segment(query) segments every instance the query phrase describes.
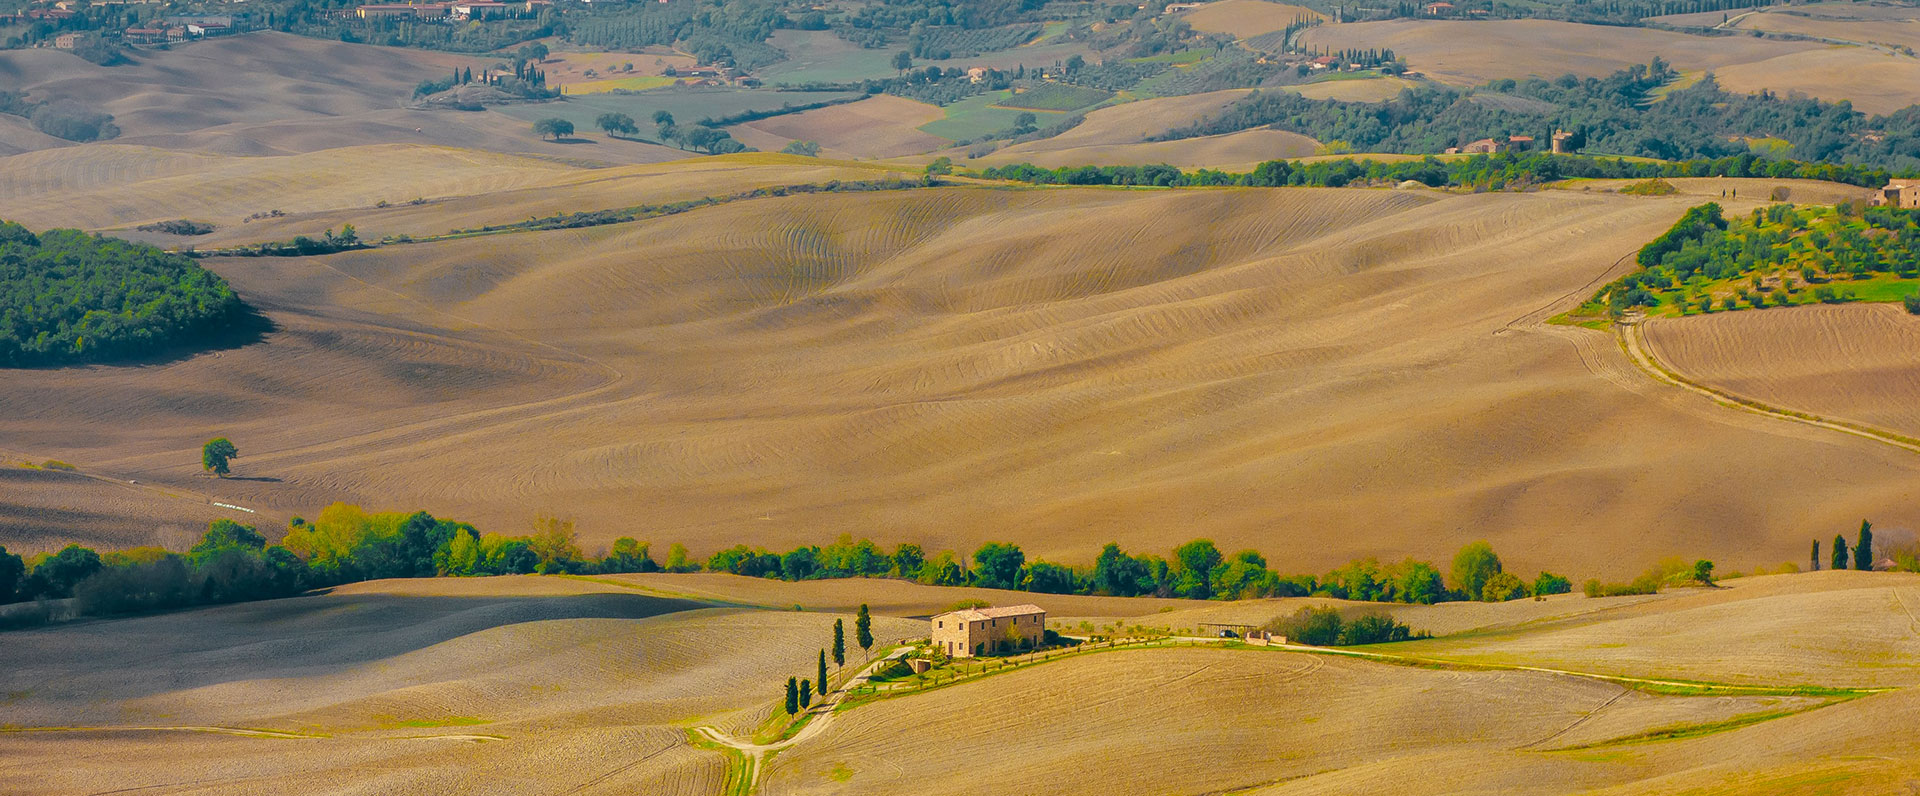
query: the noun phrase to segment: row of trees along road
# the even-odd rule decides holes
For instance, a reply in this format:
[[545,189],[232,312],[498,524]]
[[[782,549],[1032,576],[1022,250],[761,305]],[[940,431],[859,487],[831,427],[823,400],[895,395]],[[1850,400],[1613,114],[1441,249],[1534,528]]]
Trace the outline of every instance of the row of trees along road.
[[[785,713],[792,716],[810,706],[812,695],[817,692],[823,699],[830,692],[830,681],[827,663],[829,649],[821,649],[818,656],[815,677],[812,681],[789,676],[786,686]],[[855,621],[856,641],[869,659],[875,639],[871,631],[871,618],[868,604],[859,605]],[[833,628],[831,652],[835,668],[844,666],[846,659],[846,641],[844,620],[836,618]]]

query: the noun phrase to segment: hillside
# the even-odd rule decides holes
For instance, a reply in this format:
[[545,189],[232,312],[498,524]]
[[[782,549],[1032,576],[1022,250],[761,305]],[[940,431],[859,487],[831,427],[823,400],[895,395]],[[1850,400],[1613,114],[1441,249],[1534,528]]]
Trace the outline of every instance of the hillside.
[[1920,435],[1920,412],[1914,400],[1920,396],[1920,374],[1915,373],[1913,352],[1920,339],[1920,321],[1896,305],[1809,306],[1761,313],[1725,313],[1656,321],[1646,325],[1646,338],[1662,361],[1691,379],[1740,396],[1819,415],[1865,424],[1909,436]]
[[[1696,695],[1584,676],[1587,665],[1625,665],[1644,678],[1729,673],[1760,684],[1846,685],[1862,666],[1905,685],[1914,632],[1903,605],[1920,596],[1914,575],[1830,573],[1729,580],[1718,590],[1685,589],[1630,601],[1559,597],[1559,616],[1420,642],[1357,648],[1360,653],[1481,661],[1487,668],[1399,665],[1360,657],[1207,645],[1097,651],[842,710],[767,764],[757,792],[768,794],[978,793],[979,781],[1019,782],[1023,792],[1196,796],[1224,791],[1270,794],[1390,790],[1405,793],[1775,793],[1820,781],[1828,794],[1882,793],[1912,771],[1915,691],[1795,694],[1775,689]],[[398,792],[431,789],[701,795],[725,792],[729,758],[687,742],[693,725],[744,738],[777,701],[782,678],[809,675],[840,614],[724,605],[682,595],[718,589],[779,603],[827,593],[876,604],[874,631],[882,645],[928,633],[928,624],[899,613],[982,593],[861,579],[795,584],[706,575],[645,575],[639,582],[543,576],[374,581],[295,598],[6,633],[0,652],[0,693],[7,693],[8,725],[0,731],[0,774],[22,795],[136,789],[299,794],[355,781]],[[1160,615],[1169,601],[1060,597],[1143,621]],[[1538,610],[1531,602],[1430,607],[1426,610]],[[1512,667],[1567,667],[1572,674]]]
[[[1085,563],[1104,541],[1160,550],[1167,529],[1267,552],[1281,570],[1320,571],[1359,555],[1445,559],[1465,540],[1488,537],[1522,569],[1628,576],[1665,554],[1706,554],[1738,567],[1800,559],[1810,530],[1910,521],[1908,455],[1692,401],[1638,374],[1603,334],[1536,326],[1669,224],[1690,201],[1565,192],[1473,195],[1333,189],[1148,191],[953,187],[930,190],[760,198],[632,224],[419,244],[316,258],[204,260],[281,328],[260,345],[152,369],[34,372],[0,385],[0,401],[20,407],[0,428],[23,455],[71,461],[90,471],[199,492],[197,446],[217,434],[240,445],[239,478],[218,484],[227,501],[278,516],[310,514],[334,499],[432,513],[518,533],[540,510],[574,515],[589,547],[629,533],[706,552],[741,542],[784,548],[848,533],[967,550],[989,538],[1019,542],[1031,556]],[[104,524],[74,538],[118,547],[143,538],[144,528]],[[417,232],[449,228],[432,214],[464,212],[451,200],[414,209]],[[1743,485],[1792,481],[1795,490],[1754,490]]]
[[[643,143],[585,140],[579,145],[541,143],[525,123],[495,112],[424,111],[404,108],[418,82],[447,76],[456,67],[484,68],[489,60],[414,49],[349,44],[267,32],[135,52],[131,64],[104,68],[54,49],[0,50],[0,81],[39,100],[68,99],[110,113],[122,132],[113,144],[253,156],[288,155],[340,147],[384,143],[454,146],[500,152],[531,152],[616,163],[654,162],[687,156],[679,151]],[[65,144],[22,125],[0,123],[0,152],[37,150]]]

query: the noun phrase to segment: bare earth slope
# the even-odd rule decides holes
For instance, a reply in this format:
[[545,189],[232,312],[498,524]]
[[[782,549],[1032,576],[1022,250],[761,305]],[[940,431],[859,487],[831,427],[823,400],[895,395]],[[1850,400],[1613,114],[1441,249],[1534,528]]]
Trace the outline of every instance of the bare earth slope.
[[1052,560],[1087,561],[1104,541],[1162,551],[1170,533],[1269,551],[1284,569],[1319,570],[1358,555],[1445,557],[1467,539],[1489,537],[1517,569],[1627,575],[1660,555],[1709,552],[1732,567],[1800,558],[1808,529],[1911,521],[1911,455],[1725,410],[1643,379],[1598,332],[1536,332],[1523,320],[1575,297],[1678,215],[1687,201],[1559,192],[1465,196],[1366,190],[1017,190],[960,188],[748,200],[640,223],[404,246],[318,258],[208,261],[283,328],[258,346],[151,367],[26,371],[0,385],[0,433],[21,451],[144,482],[199,484],[197,445],[218,434],[239,442],[241,475],[279,480],[222,484],[241,506],[304,514],[334,498],[438,513],[513,531],[542,511],[575,515],[590,543],[628,534],[709,550],[743,541],[780,548],[850,533],[941,548],[1006,538]]
[[[0,650],[8,727],[61,728],[30,732],[0,731],[0,777],[9,793],[58,794],[127,789],[206,793],[425,792],[506,793],[529,792],[710,794],[720,792],[725,761],[686,744],[680,721],[764,707],[783,677],[806,670],[839,615],[730,610],[571,580],[503,578],[361,584],[333,594],[9,633]],[[874,632],[884,644],[924,629],[924,623],[876,617]]]
[[1646,337],[1664,363],[1699,383],[1776,406],[1869,425],[1910,436],[1920,436],[1920,352],[1920,321],[1895,305],[1819,306],[1760,312],[1735,312],[1653,321],[1646,326]]
[[[110,112],[123,133],[114,143],[243,155],[281,155],[376,143],[432,144],[508,152],[534,152],[606,162],[654,162],[686,157],[686,153],[643,143],[580,139],[576,145],[540,142],[523,123],[493,112],[407,110],[403,107],[420,81],[449,75],[456,66],[480,68],[488,62],[478,58],[413,49],[350,44],[268,32],[179,45],[165,51],[140,50],[129,65],[101,67],[52,48],[0,52],[0,85],[27,91],[35,100],[70,99]],[[0,154],[66,144],[31,131],[0,126]]]

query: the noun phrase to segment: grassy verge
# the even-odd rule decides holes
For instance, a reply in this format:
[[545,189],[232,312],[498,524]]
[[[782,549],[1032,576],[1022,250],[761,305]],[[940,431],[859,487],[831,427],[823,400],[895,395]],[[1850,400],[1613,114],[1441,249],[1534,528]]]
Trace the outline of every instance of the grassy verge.
[[726,760],[727,769],[721,793],[727,796],[748,796],[752,793],[753,778],[753,762],[743,751],[713,741],[689,728],[686,732],[687,741],[691,746],[721,753]]
[[1674,725],[1631,735],[1563,748],[1548,750],[1556,752],[1574,751],[1704,737],[1807,712],[1849,701],[1858,696],[1849,696],[1799,708],[1794,708],[1743,715],[1719,721]]

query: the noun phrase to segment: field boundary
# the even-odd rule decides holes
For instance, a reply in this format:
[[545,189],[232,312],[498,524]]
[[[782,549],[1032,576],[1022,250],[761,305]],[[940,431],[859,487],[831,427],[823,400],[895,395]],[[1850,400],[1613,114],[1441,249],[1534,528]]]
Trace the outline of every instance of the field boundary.
[[1711,387],[1689,379],[1664,364],[1646,342],[1640,324],[1616,323],[1613,328],[1621,349],[1634,364],[1656,381],[1704,396],[1725,407],[1833,431],[1885,444],[1912,453],[1920,454],[1920,439],[1862,424],[1776,406]]

